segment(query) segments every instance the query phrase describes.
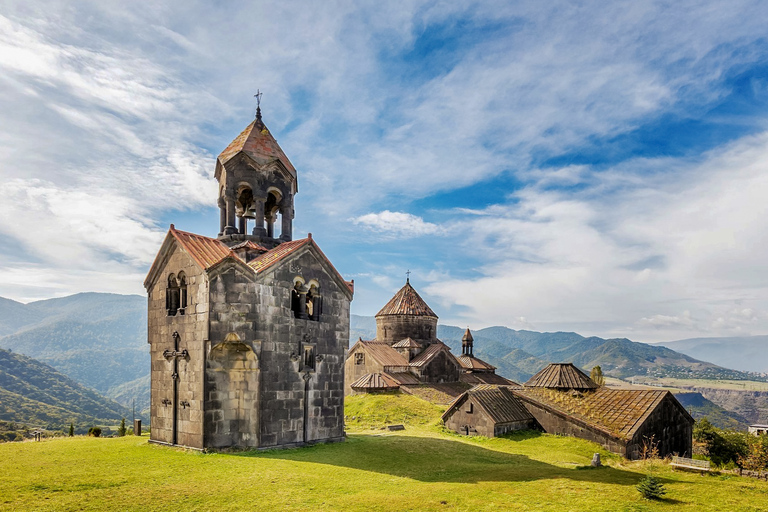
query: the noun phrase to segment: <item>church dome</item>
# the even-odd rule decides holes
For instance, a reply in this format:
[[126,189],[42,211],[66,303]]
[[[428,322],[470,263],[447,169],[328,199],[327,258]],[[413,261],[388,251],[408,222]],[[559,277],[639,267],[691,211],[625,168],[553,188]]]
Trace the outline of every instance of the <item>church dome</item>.
[[379,312],[374,316],[378,317],[388,315],[398,315],[421,316],[439,318],[431,309],[410,284],[408,280],[405,284]]

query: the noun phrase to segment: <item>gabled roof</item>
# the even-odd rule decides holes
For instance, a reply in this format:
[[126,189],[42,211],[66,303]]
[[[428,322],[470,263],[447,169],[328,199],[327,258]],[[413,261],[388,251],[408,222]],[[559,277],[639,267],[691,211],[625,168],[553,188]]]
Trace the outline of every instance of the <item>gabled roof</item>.
[[486,384],[519,386],[519,384],[494,373],[488,372],[484,373],[478,372],[474,373],[464,372],[459,375],[459,379],[461,382],[473,385]]
[[387,315],[399,315],[422,316],[438,318],[436,314],[431,309],[410,284],[408,280],[406,283],[375,316],[377,317]]
[[[274,161],[279,161],[291,175],[295,179],[297,175],[295,169],[270,132],[259,118],[250,123],[227,147],[218,157],[218,161],[222,166],[242,151],[259,165],[264,165]],[[220,167],[217,165],[216,180],[220,175]]]
[[169,232],[196,262],[205,270],[215,265],[225,258],[230,254],[230,248],[216,239],[211,238],[175,229],[172,223]]
[[[524,398],[530,399],[546,406],[581,420],[586,423],[624,439],[631,439],[649,416],[665,398],[678,402],[668,390],[621,390],[602,387],[594,391],[590,391],[575,395],[571,392],[553,389],[521,387],[523,388],[514,388],[514,392]],[[681,413],[693,422],[688,412],[678,403]]]
[[460,356],[456,356],[457,361],[458,361],[462,368],[469,370],[492,371],[497,368],[484,361],[473,356],[467,355],[462,355]]
[[352,383],[350,387],[354,389],[379,390],[392,390],[399,389],[400,383],[389,375],[385,373],[371,373],[363,376]]
[[350,349],[349,354],[351,355],[357,345],[362,345],[369,356],[385,367],[408,367],[409,363],[404,356],[391,347],[387,342],[366,341],[361,339]]
[[598,385],[593,381],[583,372],[571,363],[551,363],[528,380],[524,385],[528,387],[540,387],[558,389],[566,389],[585,390],[598,388]]
[[408,337],[392,345],[393,348],[420,348],[423,346],[418,343],[409,337]]
[[451,353],[449,347],[441,342],[434,342],[427,347],[427,348],[417,355],[410,361],[409,365],[413,367],[419,367],[423,366],[433,359],[435,356],[441,352],[446,352],[449,356],[451,358],[455,359]]
[[521,421],[530,421],[535,419],[519,399],[508,388],[503,386],[482,384],[474,387],[459,396],[448,408],[442,417],[445,422],[455,409],[470,399],[489,415],[495,423],[500,424]]
[[[208,271],[226,259],[231,258],[243,264],[243,269],[249,269],[257,275],[265,271],[303,247],[310,246],[314,248],[327,265],[330,274],[338,279],[338,285],[346,287],[350,294],[354,294],[354,281],[346,281],[339,273],[313,240],[310,232],[307,238],[281,243],[274,248],[269,250],[251,241],[246,241],[231,248],[217,239],[178,230],[172,223],[167,235],[144,282],[145,288],[149,288],[160,271],[174,240],[204,271]],[[236,254],[235,249],[248,248],[263,253],[247,263]]]

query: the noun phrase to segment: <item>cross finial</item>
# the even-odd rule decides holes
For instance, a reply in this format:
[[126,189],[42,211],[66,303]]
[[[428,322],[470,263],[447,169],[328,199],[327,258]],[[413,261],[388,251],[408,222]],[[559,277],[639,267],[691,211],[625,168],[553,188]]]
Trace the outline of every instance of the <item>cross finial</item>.
[[256,119],[260,121],[261,121],[260,101],[263,94],[263,92],[262,94],[258,88],[257,90],[257,94],[253,95],[257,100],[257,104]]
[[409,270],[406,272],[407,280],[406,282],[409,283],[409,277],[411,273],[411,271]]

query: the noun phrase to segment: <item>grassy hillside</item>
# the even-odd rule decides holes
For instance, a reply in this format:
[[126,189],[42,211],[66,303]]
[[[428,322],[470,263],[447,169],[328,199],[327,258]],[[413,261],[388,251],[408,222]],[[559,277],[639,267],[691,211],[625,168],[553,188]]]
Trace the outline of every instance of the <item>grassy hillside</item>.
[[35,427],[43,427],[49,430],[62,430],[72,422],[80,425],[98,423],[113,423],[123,417],[130,417],[130,412],[120,405],[79,384],[43,363],[22,355],[0,349],[0,420]]
[[[727,475],[701,475],[670,470],[666,464],[631,463],[608,454],[591,443],[576,439],[528,432],[500,439],[467,438],[447,433],[432,425],[436,415],[425,405],[401,433],[372,429],[381,418],[378,407],[397,412],[406,402],[386,403],[370,397],[356,398],[349,411],[372,419],[350,429],[347,442],[301,449],[223,454],[205,454],[149,445],[146,437],[103,439],[81,437],[0,445],[0,510],[114,510],[159,511],[165,510],[440,511],[551,511],[654,511],[661,510],[704,511],[763,511],[768,491],[767,482]],[[651,470],[668,488],[667,499],[659,502],[644,501],[634,487]],[[609,467],[589,468],[593,452],[600,451]]]
[[[73,296],[34,302],[27,305],[0,299],[0,336],[0,348],[6,348],[47,363],[69,377],[102,393],[108,393],[124,384],[148,376],[150,367],[146,331],[146,299],[142,296],[92,293],[82,293]],[[125,391],[112,393],[124,400],[124,405],[130,404],[132,399],[144,402],[148,401],[146,390],[136,388],[145,396],[126,396]],[[10,323],[9,318],[18,320]],[[6,332],[12,327],[12,332]]]

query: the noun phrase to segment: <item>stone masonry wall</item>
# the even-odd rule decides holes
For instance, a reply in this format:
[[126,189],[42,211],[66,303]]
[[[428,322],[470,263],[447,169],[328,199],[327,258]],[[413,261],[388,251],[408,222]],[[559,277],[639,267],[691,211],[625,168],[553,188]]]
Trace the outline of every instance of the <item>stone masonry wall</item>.
[[[259,378],[259,399],[243,397],[243,410],[258,410],[258,422],[253,422],[246,433],[239,424],[237,434],[252,440],[249,445],[263,447],[300,445],[306,443],[343,439],[344,357],[349,337],[349,298],[329,273],[313,249],[306,247],[252,280],[242,270],[232,269],[211,279],[211,297],[210,342],[212,346],[223,341],[230,332],[236,333],[242,342],[252,348],[257,361]],[[235,447],[238,442],[231,422],[227,423],[226,404],[221,400],[219,383],[211,371],[206,378],[206,410],[205,421],[206,439],[220,447],[229,442]],[[319,292],[323,299],[323,310],[319,321],[296,319],[291,309],[291,291],[295,276],[319,282]],[[304,367],[303,355],[305,346],[314,347],[315,371]]]
[[383,315],[376,318],[377,327],[376,340],[382,342],[395,343],[409,337],[420,343],[428,343],[436,340],[437,330],[437,318],[426,317],[422,316],[396,315]]
[[[361,345],[357,345],[357,347],[347,355],[345,367],[345,377],[344,390],[346,395],[352,394],[351,384],[363,376],[370,373],[382,373],[385,367],[367,354],[365,348]],[[355,353],[364,353],[364,360],[363,364],[355,364]]]
[[[203,448],[202,417],[204,342],[207,335],[208,311],[208,290],[205,275],[184,250],[176,246],[171,251],[167,264],[148,294],[148,341],[150,345],[151,371],[151,440],[169,443],[173,443],[173,414],[176,409],[177,444],[198,448]],[[178,313],[174,316],[168,316],[166,308],[166,291],[169,273],[177,274],[183,270],[186,275],[188,286],[188,305],[183,314]],[[164,350],[174,351],[174,339],[172,335],[176,331],[180,334],[179,349],[188,349],[189,357],[178,359],[178,395],[174,401],[173,376],[174,362],[163,357]]]

